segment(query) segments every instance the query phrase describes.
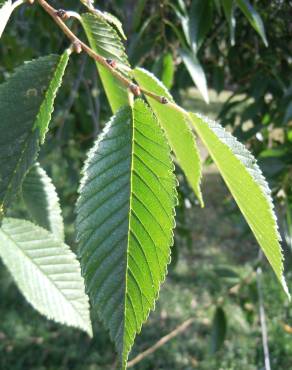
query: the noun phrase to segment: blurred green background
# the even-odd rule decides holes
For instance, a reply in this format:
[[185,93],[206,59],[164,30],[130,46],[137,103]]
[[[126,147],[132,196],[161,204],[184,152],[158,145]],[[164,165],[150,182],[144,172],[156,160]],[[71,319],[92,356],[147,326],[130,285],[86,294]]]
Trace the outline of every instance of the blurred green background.
[[[241,141],[245,143],[257,158],[271,187],[281,228],[288,285],[292,291],[292,149],[291,18],[292,2],[287,0],[251,1],[253,7],[243,12],[242,1],[210,0],[198,1],[166,0],[158,2],[151,0],[113,0],[94,2],[100,9],[110,11],[121,19],[128,38],[126,46],[132,65],[142,65],[155,73],[170,89],[178,103],[191,110],[202,112],[211,117],[217,119]],[[177,226],[169,274],[162,288],[159,301],[136,341],[130,360],[191,317],[194,321],[187,329],[132,368],[139,370],[166,369],[182,370],[195,369],[240,369],[249,370],[265,368],[259,308],[264,307],[268,335],[271,369],[292,369],[292,310],[269,266],[259,253],[259,248],[204,148],[199,142],[205,164],[202,188],[206,206],[201,210],[178,167],[177,171],[180,181]],[[0,265],[0,370],[98,370],[115,368],[116,356],[108,335],[96,317],[92,316],[95,336],[92,341],[83,333],[48,321],[33,310],[20,294],[5,268]],[[40,156],[40,162],[51,176],[60,196],[66,228],[66,241],[75,251],[74,210],[80,173],[87,151],[111,114],[93,62],[83,55],[73,55],[56,106],[48,138]],[[17,9],[0,41],[0,79],[1,83],[21,62],[50,53],[60,53],[69,43],[40,6],[22,6]],[[60,1],[49,2],[57,8],[86,11],[77,0]],[[27,217],[20,198],[11,211],[12,215]],[[263,21],[265,32],[254,22],[255,8]],[[77,21],[67,22],[75,32],[84,37]],[[203,98],[207,93],[211,103],[207,105]],[[264,271],[257,274],[259,267]]]

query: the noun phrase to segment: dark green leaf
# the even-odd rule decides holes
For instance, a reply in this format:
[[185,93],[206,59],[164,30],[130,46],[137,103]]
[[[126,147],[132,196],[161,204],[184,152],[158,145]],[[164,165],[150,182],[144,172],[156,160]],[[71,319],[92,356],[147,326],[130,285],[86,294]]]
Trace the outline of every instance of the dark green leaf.
[[213,0],[203,0],[205,1],[197,0],[192,0],[189,18],[189,37],[192,49],[196,55],[201,46],[206,36],[212,25],[213,17]]
[[101,18],[102,18],[107,22],[114,26],[118,31],[124,40],[126,40],[127,39],[125,34],[123,30],[122,24],[119,19],[112,14],[104,11],[100,11],[99,9],[94,8],[94,1],[88,0],[81,0],[82,3],[88,8],[90,12],[96,15]]
[[217,307],[213,318],[211,337],[210,348],[210,352],[213,354],[217,352],[222,346],[224,342],[226,336],[227,326],[227,322],[225,313],[222,307]]
[[62,56],[52,55],[40,58],[36,60],[26,63],[22,66],[4,83],[0,87],[0,131],[6,134],[1,136],[0,141],[0,218],[16,193],[19,189],[26,173],[34,162],[38,152],[40,144],[43,142],[50,121],[56,94],[61,82],[69,57],[69,52],[66,51]]
[[234,14],[234,0],[221,0],[222,2],[223,7],[225,16],[229,26],[230,34],[230,42],[233,47],[235,44],[235,34],[236,20]]
[[236,0],[237,3],[239,7],[242,11],[252,26],[258,33],[261,37],[266,47],[268,46],[268,42],[266,36],[264,25],[262,19],[258,13],[248,0]]
[[290,120],[291,122],[292,118],[292,100],[288,105],[286,109],[286,110],[283,121],[284,124],[288,124]]
[[[81,21],[91,46],[95,52],[104,57],[115,61],[120,69],[124,70],[126,76],[129,68],[129,64],[125,50],[125,49],[117,33],[102,17],[95,14],[86,13],[82,15]],[[124,86],[104,67],[98,64],[97,66],[108,100],[113,112],[115,112],[120,108],[128,104],[128,93]]]

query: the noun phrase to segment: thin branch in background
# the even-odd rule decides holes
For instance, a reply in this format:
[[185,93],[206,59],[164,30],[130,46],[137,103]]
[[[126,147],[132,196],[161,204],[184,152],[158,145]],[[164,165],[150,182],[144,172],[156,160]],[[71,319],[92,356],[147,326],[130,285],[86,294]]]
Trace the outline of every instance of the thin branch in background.
[[175,329],[168,334],[163,337],[157,342],[152,346],[140,354],[130,361],[129,361],[127,366],[128,368],[132,367],[141,361],[146,357],[147,357],[156,351],[165,344],[172,339],[185,331],[195,320],[194,318],[191,318],[185,321]]
[[262,343],[263,347],[264,357],[265,370],[271,370],[270,359],[268,341],[268,336],[266,322],[265,311],[264,306],[264,302],[262,288],[262,284],[261,279],[262,271],[260,267],[258,267],[256,271],[257,285],[257,289],[259,301],[259,312],[261,328],[262,338]]
[[[147,349],[128,362],[128,367],[132,367],[142,360],[150,355],[172,339],[186,330],[191,324],[195,322],[195,318],[190,318],[182,323],[175,329],[165,336],[163,337],[152,346]],[[244,285],[249,284],[252,279],[254,278],[254,274],[250,274],[250,271],[241,281],[241,282],[235,285],[226,291],[222,298],[231,294],[237,294],[240,288]],[[209,302],[203,307],[207,310],[210,306]],[[264,370],[272,370],[269,366]],[[216,305],[216,301],[210,303],[212,304]],[[258,258],[255,263],[258,264]],[[266,341],[267,344],[267,339]],[[267,334],[266,337],[267,338]]]
[[60,140],[62,136],[64,125],[72,108],[74,104],[75,99],[76,99],[79,88],[82,81],[86,64],[87,60],[87,56],[85,53],[82,57],[78,74],[75,80],[68,100],[66,104],[65,105],[65,110],[58,130],[56,136],[58,140]]

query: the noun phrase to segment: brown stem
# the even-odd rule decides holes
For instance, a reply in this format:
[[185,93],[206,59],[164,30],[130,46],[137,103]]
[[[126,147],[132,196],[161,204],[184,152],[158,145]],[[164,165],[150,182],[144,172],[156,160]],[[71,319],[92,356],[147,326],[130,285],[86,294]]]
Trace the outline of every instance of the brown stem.
[[163,96],[160,96],[145,89],[135,84],[129,79],[122,75],[117,69],[112,66],[112,63],[108,63],[107,59],[101,56],[95,52],[86,44],[79,39],[66,25],[61,18],[67,18],[64,13],[55,9],[44,0],[37,0],[40,5],[53,19],[61,29],[71,42],[75,49],[76,50],[83,51],[85,52],[98,63],[103,66],[114,76],[128,89],[136,96],[139,96],[141,92],[149,96],[157,101],[162,104],[167,104],[171,105],[175,109],[181,111],[180,107],[173,103],[169,103],[167,99]]
[[106,59],[96,53],[86,44],[79,39],[67,26],[60,17],[60,13],[54,8],[50,5],[44,0],[37,0],[38,2],[43,8],[54,20],[64,33],[69,39],[73,45],[79,44],[83,51],[84,51],[97,62],[102,65],[112,73],[122,84],[128,88],[132,82],[123,76],[107,63]]

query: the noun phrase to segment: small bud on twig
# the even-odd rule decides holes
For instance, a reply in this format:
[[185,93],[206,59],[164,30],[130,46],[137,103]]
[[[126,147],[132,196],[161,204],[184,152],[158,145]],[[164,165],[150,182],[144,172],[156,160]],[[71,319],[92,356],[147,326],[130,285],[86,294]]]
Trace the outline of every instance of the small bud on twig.
[[160,98],[160,102],[163,104],[168,104],[169,101],[168,100],[165,96],[161,96]]
[[141,95],[141,91],[139,86],[133,83],[132,82],[129,86],[130,91],[136,96],[137,96]]
[[109,59],[106,59],[107,64],[111,66],[112,68],[116,68],[117,66],[117,64],[115,60],[111,59],[107,58]]
[[69,17],[69,16],[65,10],[61,9],[57,10],[55,14],[57,14],[55,15],[63,20],[67,20]]
[[73,51],[77,53],[78,54],[80,54],[82,51],[82,46],[78,40],[76,40],[72,43],[72,47]]

